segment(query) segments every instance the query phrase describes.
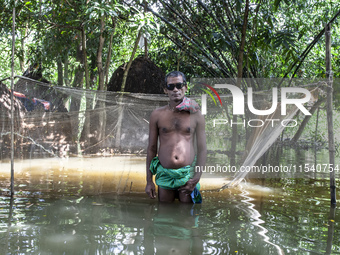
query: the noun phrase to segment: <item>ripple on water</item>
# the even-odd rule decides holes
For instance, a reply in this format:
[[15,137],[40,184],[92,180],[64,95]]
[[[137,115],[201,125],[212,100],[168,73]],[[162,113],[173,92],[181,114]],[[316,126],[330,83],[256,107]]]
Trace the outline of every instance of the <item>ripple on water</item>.
[[[14,253],[18,249],[23,254],[53,253],[58,254],[115,254],[119,253],[126,254],[161,254],[203,254],[280,254],[281,250],[286,254],[322,253],[326,250],[329,225],[329,210],[328,187],[325,180],[266,180],[259,183],[248,183],[234,189],[229,189],[219,192],[202,192],[204,200],[202,205],[159,204],[156,200],[148,199],[144,193],[133,192],[134,186],[138,191],[145,184],[144,175],[133,173],[133,169],[128,170],[133,181],[120,175],[91,173],[87,175],[85,170],[49,167],[43,175],[36,173],[21,176],[16,186],[16,194],[11,207],[9,197],[0,196],[0,246],[7,249],[4,254]],[[340,253],[339,216],[334,217],[333,254]],[[2,187],[8,185],[8,180],[0,179]]]

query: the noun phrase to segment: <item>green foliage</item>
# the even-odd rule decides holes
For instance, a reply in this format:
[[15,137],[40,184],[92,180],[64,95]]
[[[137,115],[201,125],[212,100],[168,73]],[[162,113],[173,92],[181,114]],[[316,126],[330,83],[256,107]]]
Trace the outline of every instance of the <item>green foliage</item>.
[[[240,1],[231,2],[227,4],[223,1],[213,1],[206,3],[199,1],[185,1],[181,5],[172,1],[154,1],[158,8],[154,13],[162,23],[161,30],[165,37],[174,44],[177,50],[173,55],[172,60],[168,60],[171,56],[166,57],[166,63],[178,63],[178,55],[182,52],[187,52],[188,60],[179,63],[182,70],[190,70],[190,75],[205,77],[211,76],[226,77],[235,77],[239,50],[240,37],[244,11],[244,2]],[[323,28],[324,24],[332,18],[339,8],[337,2],[332,3],[315,1],[285,1],[262,1],[251,4],[247,30],[244,69],[244,77],[282,77],[288,73],[288,77],[293,75],[291,68],[295,62],[302,61],[302,53],[312,40]],[[300,71],[295,75],[299,77],[317,77],[318,73],[306,66],[300,67]],[[318,57],[314,49],[307,55]],[[163,54],[158,54],[157,59],[162,62]],[[173,46],[169,45],[164,51],[170,51]],[[324,45],[322,37],[319,42]]]
[[[100,34],[104,35],[103,61],[108,55],[110,34],[114,33],[112,48],[112,58],[108,67],[110,75],[121,64],[128,61],[137,31],[142,29],[149,42],[149,56],[166,72],[176,69],[183,70],[189,77],[236,77],[237,66],[245,5],[245,1],[228,1],[215,0],[207,2],[190,0],[186,1],[155,0],[148,2],[148,12],[144,12],[143,1],[132,0],[123,2],[119,1],[55,0],[29,1],[15,1],[2,0],[0,27],[0,37],[2,52],[1,77],[5,77],[9,74],[10,40],[12,25],[12,9],[16,3],[16,31],[17,35],[16,52],[16,73],[21,73],[19,62],[24,63],[25,68],[36,62],[40,62],[48,79],[54,80],[56,76],[56,62],[68,58],[70,73],[79,64],[76,55],[81,42],[80,31],[85,28],[87,39],[87,53],[91,75],[96,78],[97,72],[96,60]],[[243,76],[248,77],[275,77],[292,76],[296,64],[292,70],[294,64],[304,60],[296,73],[295,77],[324,77],[324,40],[322,36],[305,58],[301,55],[310,43],[339,9],[338,1],[265,0],[251,2],[249,12],[243,68]],[[339,77],[340,63],[339,51],[340,43],[338,36],[332,36],[332,63],[335,77]],[[333,35],[339,34],[339,23],[336,19],[332,25]],[[101,32],[101,19],[106,24]],[[137,55],[143,52],[140,48]]]
[[[325,105],[321,105],[318,115],[315,111],[304,130],[300,139],[323,144],[327,144],[328,138],[327,115]],[[333,110],[333,120],[334,134],[339,134],[340,132],[340,115],[339,111]],[[297,127],[291,128],[286,128],[284,132],[285,137],[292,138],[296,132],[300,125],[295,126]],[[340,136],[334,135],[335,143],[340,145]],[[299,123],[302,121],[304,116],[298,115],[296,119]]]

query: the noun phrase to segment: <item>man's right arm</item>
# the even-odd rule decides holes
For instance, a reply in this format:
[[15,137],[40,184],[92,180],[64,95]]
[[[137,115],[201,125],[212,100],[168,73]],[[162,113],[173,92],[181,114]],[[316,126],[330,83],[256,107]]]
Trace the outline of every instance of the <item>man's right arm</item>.
[[158,134],[157,115],[157,110],[156,110],[154,111],[153,111],[150,117],[149,126],[149,141],[147,149],[146,170],[146,179],[147,183],[146,186],[145,191],[149,196],[150,198],[154,198],[156,197],[156,193],[155,184],[154,185],[152,174],[150,170],[150,164],[152,159],[157,155],[158,139]]

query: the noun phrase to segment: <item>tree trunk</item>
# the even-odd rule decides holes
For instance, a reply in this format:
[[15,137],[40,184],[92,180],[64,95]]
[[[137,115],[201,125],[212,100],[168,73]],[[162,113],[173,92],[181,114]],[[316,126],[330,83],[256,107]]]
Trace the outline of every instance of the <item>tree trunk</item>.
[[25,71],[25,63],[24,65],[25,61],[25,39],[27,36],[28,27],[28,23],[27,21],[25,28],[24,27],[24,32],[21,33],[21,48],[22,56],[23,57],[19,58],[20,64],[20,68],[22,73],[26,72]]
[[[144,57],[147,58],[148,56],[148,44],[146,36],[144,36]],[[147,3],[145,0],[143,1],[144,7],[144,15],[146,14],[147,10]]]
[[[83,88],[84,80],[84,75],[83,60],[84,62],[83,54],[83,50],[81,41],[80,40],[76,51],[76,59],[79,64],[76,68],[74,77],[73,82],[73,87]],[[75,129],[77,133],[73,136],[77,138],[77,143],[79,146],[79,140],[80,134],[82,130],[82,125],[80,128],[79,123],[79,119],[83,117],[82,116],[81,114],[77,115],[80,117],[76,118],[75,119],[73,123],[72,121],[72,125],[79,128]],[[70,111],[79,111],[80,107],[80,99],[76,97],[72,97],[71,100]],[[77,153],[80,154],[80,148],[78,145],[77,149]],[[80,36],[81,38],[81,33]]]
[[110,37],[109,47],[108,51],[108,55],[105,66],[105,79],[104,88],[105,92],[107,90],[107,86],[109,78],[108,75],[109,77],[109,72],[108,72],[110,64],[111,57],[112,51],[112,45],[114,33],[113,31]]
[[[241,38],[239,55],[238,60],[238,66],[237,71],[238,69],[237,80],[237,84],[236,82],[237,87],[241,87],[241,85],[243,74],[243,57],[245,42],[247,25],[248,21],[249,4],[249,0],[246,0],[244,18],[242,30],[242,34]],[[231,157],[230,160],[230,164],[234,166],[236,162],[235,157],[238,138],[237,125],[237,115],[233,115],[232,136],[232,141],[230,153]]]
[[108,56],[106,60],[105,69],[105,81],[104,90],[107,90],[107,86],[109,78],[108,77],[110,62],[111,61],[112,47],[113,38],[115,31],[115,21],[114,17],[111,17],[112,21],[112,23],[113,31],[111,33],[109,45],[108,52]]
[[[103,90],[104,90],[105,85],[104,81],[105,77],[105,71],[103,67],[103,63],[102,54],[104,46],[105,38],[103,34],[105,29],[105,26],[104,17],[101,17],[100,21],[101,25],[100,32],[99,40],[99,44],[97,54],[97,58],[98,80],[98,90],[102,91]],[[103,94],[99,93],[99,98],[98,107],[104,110],[99,112],[99,118],[97,127],[98,131],[97,142],[99,142],[103,140],[105,136],[105,131],[106,113],[104,109],[105,109],[105,94]]]
[[335,189],[336,189],[334,164],[335,162],[335,146],[334,141],[333,118],[333,83],[331,65],[331,25],[327,24],[325,31],[326,51],[326,75],[328,87],[327,88],[327,113],[328,135],[329,159],[329,164],[332,168],[330,174],[330,182],[331,200],[331,204],[336,204],[336,194]]
[[101,17],[100,22],[101,25],[99,39],[99,44],[97,52],[97,60],[98,78],[98,90],[104,90],[104,80],[105,74],[103,68],[103,64],[102,55],[105,39],[103,34],[105,28],[104,17]]
[[[118,113],[119,114],[116,127],[117,127],[115,135],[115,147],[119,149],[120,149],[121,145],[121,135],[122,123],[124,112],[124,108],[122,105],[123,97],[123,93],[120,97],[120,99],[118,101],[119,106]],[[125,90],[125,86],[128,74],[128,72],[130,68],[135,54],[137,50],[138,45],[141,35],[141,30],[139,30],[138,33],[130,59],[124,71],[122,84],[121,87],[121,92],[124,92]]]
[[130,59],[127,66],[126,67],[124,71],[122,84],[121,87],[121,92],[124,92],[125,90],[125,86],[129,70],[133,61],[135,53],[136,53],[138,46],[139,41],[141,36],[141,30],[139,30],[138,33],[134,46]]
[[76,59],[78,63],[79,61],[79,65],[76,67],[75,74],[73,81],[73,87],[83,88],[84,78],[84,70],[83,66],[84,64],[83,51],[82,44],[83,43],[79,42],[76,52]]
[[316,144],[317,140],[318,129],[319,115],[320,107],[318,107],[317,112],[316,120],[315,129],[314,141]]
[[[111,59],[112,49],[113,38],[115,29],[115,21],[114,17],[111,17],[113,30],[111,33],[109,42],[108,55],[105,64],[104,71],[105,79],[104,83],[103,90],[107,91],[107,84],[109,79],[108,74]],[[99,138],[97,139],[101,140],[105,138],[106,134],[106,130],[107,116],[106,111],[102,111],[100,115],[99,116],[99,121],[101,124],[101,130],[99,133]],[[105,110],[106,102],[106,94],[104,93],[100,96],[99,107],[101,107]]]
[[68,54],[66,54],[64,61],[64,82],[65,86],[69,87],[70,86],[70,82],[68,77],[69,77],[68,65],[69,63]]
[[[88,92],[87,90],[86,95],[86,106],[85,119],[82,137],[84,139],[85,145],[86,147],[86,143],[89,141],[90,131],[90,124],[91,122],[90,113],[92,101],[93,100],[91,97],[87,96]],[[85,27],[82,27],[82,40],[83,56],[83,60],[85,71],[85,79],[86,89],[89,90],[90,88],[90,79],[88,66],[87,55],[86,40],[86,36]]]
[[82,42],[83,56],[83,60],[85,71],[85,79],[86,89],[90,89],[90,84],[89,73],[88,66],[87,55],[86,40],[86,36],[85,29],[83,26],[82,31]]
[[57,61],[58,78],[58,86],[63,86],[63,69],[62,62],[59,58]]
[[302,135],[303,131],[307,124],[310,119],[314,113],[325,100],[326,99],[319,99],[313,106],[310,110],[311,115],[306,115],[304,119],[299,127],[298,131],[297,131],[292,139],[293,142],[297,142],[301,135]]

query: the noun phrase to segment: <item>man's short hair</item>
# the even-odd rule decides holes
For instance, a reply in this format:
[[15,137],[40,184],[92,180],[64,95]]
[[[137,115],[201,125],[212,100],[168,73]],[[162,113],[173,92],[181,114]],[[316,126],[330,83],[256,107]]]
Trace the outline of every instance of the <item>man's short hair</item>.
[[182,72],[178,71],[173,71],[169,73],[168,73],[165,78],[165,81],[164,86],[168,85],[167,84],[167,81],[168,77],[175,77],[182,76],[184,84],[186,84],[186,78],[184,74]]

